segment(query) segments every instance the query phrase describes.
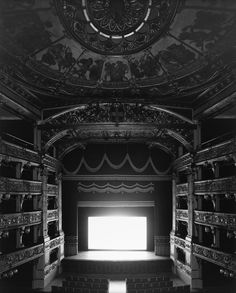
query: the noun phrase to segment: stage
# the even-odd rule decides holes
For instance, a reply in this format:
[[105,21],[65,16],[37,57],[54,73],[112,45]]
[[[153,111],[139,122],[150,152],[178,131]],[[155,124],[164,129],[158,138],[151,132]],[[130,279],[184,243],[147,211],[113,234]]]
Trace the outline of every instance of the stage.
[[72,273],[72,272],[84,274],[138,274],[162,272],[162,273],[171,271],[171,261],[169,257],[156,256],[154,252],[146,251],[83,251],[74,256],[66,257],[63,261],[63,271]]

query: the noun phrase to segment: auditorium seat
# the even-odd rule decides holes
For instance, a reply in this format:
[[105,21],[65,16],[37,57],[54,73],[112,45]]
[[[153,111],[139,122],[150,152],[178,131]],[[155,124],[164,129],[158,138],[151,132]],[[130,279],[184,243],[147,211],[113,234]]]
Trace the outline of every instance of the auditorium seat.
[[107,279],[103,278],[93,278],[85,276],[77,275],[71,275],[64,278],[66,279],[62,281],[62,287],[54,286],[52,286],[52,293],[108,293],[109,285],[109,283]]

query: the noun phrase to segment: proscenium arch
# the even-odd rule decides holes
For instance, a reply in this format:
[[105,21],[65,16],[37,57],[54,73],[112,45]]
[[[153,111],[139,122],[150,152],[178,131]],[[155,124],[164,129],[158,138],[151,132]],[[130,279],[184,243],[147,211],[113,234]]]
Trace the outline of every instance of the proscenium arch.
[[[161,111],[169,114],[185,122],[191,124],[189,125],[193,125],[196,123],[191,120],[175,112],[165,108],[163,108],[157,105],[153,104],[151,105],[143,105],[146,110],[158,111],[159,112]],[[81,104],[81,105],[73,107],[58,113],[47,118],[42,120],[38,121],[38,126],[44,125],[53,120],[67,113],[73,112],[77,110],[87,109],[86,108],[90,106],[87,104]],[[97,103],[101,106],[112,104],[113,103]],[[125,103],[123,104],[136,105],[136,103],[135,103]]]
[[[167,134],[176,140],[181,144],[189,151],[193,150],[192,149],[192,147],[190,143],[181,135],[175,131],[174,131],[170,129],[166,129],[166,134]],[[50,147],[56,142],[66,136],[66,135],[71,134],[71,130],[70,128],[59,132],[50,139],[45,145],[44,150],[47,152]]]

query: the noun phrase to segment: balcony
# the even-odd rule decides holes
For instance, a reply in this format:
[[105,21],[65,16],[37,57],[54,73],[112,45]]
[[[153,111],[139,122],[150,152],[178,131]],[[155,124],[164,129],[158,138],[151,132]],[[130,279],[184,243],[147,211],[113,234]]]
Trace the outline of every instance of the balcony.
[[2,144],[1,143],[0,150],[0,157],[2,157],[7,156],[8,160],[13,160],[17,159],[20,161],[29,162],[37,164],[40,164],[40,157],[38,153],[29,149],[19,146],[13,144],[0,139]]
[[42,192],[42,183],[37,181],[30,181],[26,180],[9,178],[5,177],[1,177],[0,180],[0,192],[5,193],[23,193],[38,194]]
[[225,268],[234,272],[236,272],[236,259],[234,255],[215,250],[215,249],[210,248],[202,246],[197,244],[193,244],[193,254],[198,257]]
[[54,210],[48,210],[47,213],[47,221],[49,222],[53,221],[58,220],[58,210],[56,209]]
[[188,195],[188,183],[183,183],[185,184],[177,184],[176,187],[176,195],[179,196],[184,195]]
[[44,159],[43,160],[43,164],[44,164],[48,167],[55,171],[56,170],[58,169],[59,165],[60,164],[58,160],[48,155],[45,155]]
[[195,211],[194,214],[194,219],[195,223],[203,224],[207,225],[224,227],[228,229],[236,229],[236,214],[220,213],[209,212],[199,211]]
[[48,195],[57,196],[58,194],[58,186],[56,185],[51,184],[47,184],[47,193]]
[[176,219],[179,220],[183,221],[188,222],[188,210],[180,209],[176,209]]
[[44,254],[44,245],[42,244],[36,246],[25,249],[7,254],[3,255],[0,255],[0,274],[13,268],[23,264],[39,257]]
[[195,194],[214,194],[231,193],[235,193],[236,191],[236,177],[234,176],[230,177],[224,178],[210,180],[198,181],[194,183],[194,186]]
[[20,213],[6,214],[0,215],[0,229],[6,229],[15,228],[21,226],[31,225],[40,224],[42,220],[42,212],[40,211],[35,211],[37,212]]
[[186,154],[176,159],[174,163],[174,168],[175,170],[179,170],[180,171],[185,169],[190,166],[192,162],[192,158],[189,153],[187,154]]
[[199,151],[196,155],[195,159],[195,163],[199,164],[199,163],[212,160],[224,158],[224,157],[229,155],[235,153],[235,142],[236,142],[235,138],[233,139],[232,139],[214,146],[206,148],[206,149]]

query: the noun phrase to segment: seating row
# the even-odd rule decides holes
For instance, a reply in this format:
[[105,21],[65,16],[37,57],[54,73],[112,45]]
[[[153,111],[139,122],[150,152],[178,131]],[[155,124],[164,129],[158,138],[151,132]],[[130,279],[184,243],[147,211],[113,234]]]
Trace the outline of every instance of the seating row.
[[68,275],[70,276],[66,276],[66,281],[77,281],[87,283],[104,283],[108,284],[108,280],[104,278],[94,278],[88,277],[77,275]]
[[158,288],[150,289],[127,289],[126,293],[190,293],[190,286],[186,285],[185,286],[171,287]]
[[96,289],[108,289],[108,283],[91,282],[72,281],[67,281],[67,280],[62,282],[64,288],[65,287],[81,288]]
[[136,283],[126,283],[127,290],[128,289],[152,289],[157,288],[172,287],[173,285],[173,281],[159,281],[161,282],[154,281],[156,282],[152,282]]
[[51,291],[53,293],[108,293],[108,289],[98,289],[82,288],[65,287],[56,286],[52,286]]
[[136,283],[157,282],[164,281],[168,281],[171,279],[167,276],[153,276],[155,277],[139,278],[128,278],[126,279],[126,283]]

